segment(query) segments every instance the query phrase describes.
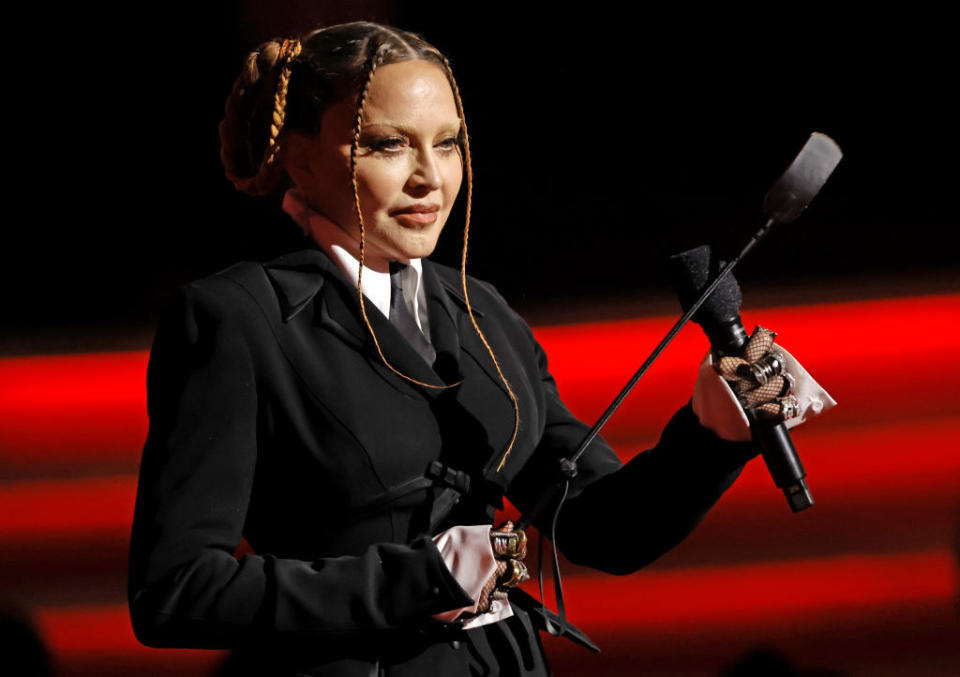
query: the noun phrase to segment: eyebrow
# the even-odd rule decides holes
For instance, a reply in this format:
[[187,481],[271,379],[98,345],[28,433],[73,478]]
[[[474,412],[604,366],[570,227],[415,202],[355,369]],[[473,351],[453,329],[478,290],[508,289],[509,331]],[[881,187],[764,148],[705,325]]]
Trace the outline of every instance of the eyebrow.
[[[364,128],[375,126],[387,126],[395,129],[406,135],[414,136],[416,131],[404,124],[388,120],[380,120],[371,122],[365,123]],[[458,118],[454,121],[452,120],[440,126],[442,131],[459,131],[462,126],[462,120]]]

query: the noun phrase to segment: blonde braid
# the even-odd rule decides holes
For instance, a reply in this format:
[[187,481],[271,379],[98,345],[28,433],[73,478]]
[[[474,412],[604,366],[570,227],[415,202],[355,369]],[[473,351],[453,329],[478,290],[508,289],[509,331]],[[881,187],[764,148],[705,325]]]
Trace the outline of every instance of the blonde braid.
[[[221,159],[227,177],[237,189],[252,195],[265,195],[271,193],[279,178],[280,170],[275,161],[279,150],[278,139],[285,117],[286,99],[290,73],[290,60],[301,51],[299,39],[279,41],[275,40],[263,44],[247,56],[242,73],[235,81],[231,94],[227,101],[225,115],[219,126],[219,134],[221,142]],[[269,136],[266,150],[261,158],[251,141],[249,117],[254,114],[259,88],[272,86],[269,75],[279,63],[281,67],[274,93]]]
[[381,45],[370,59],[364,84],[359,96],[354,128],[353,140],[350,151],[350,159],[351,179],[354,196],[354,205],[360,231],[360,255],[357,287],[360,305],[361,313],[383,363],[393,372],[402,378],[421,387],[440,390],[459,386],[463,381],[458,381],[448,385],[437,385],[425,383],[404,374],[390,364],[383,352],[367,314],[362,289],[362,278],[365,259],[365,227],[360,202],[356,163],[356,154],[359,144],[364,107],[375,71],[380,64],[382,51],[385,45]]
[[516,441],[519,430],[520,415],[518,400],[513,390],[505,376],[495,355],[490,345],[475,319],[469,299],[466,275],[466,267],[473,189],[473,182],[472,165],[468,132],[461,95],[447,58],[442,54],[438,53],[442,61],[455,98],[458,113],[460,117],[464,138],[464,150],[467,184],[466,210],[461,263],[461,282],[469,316],[476,332],[489,353],[497,372],[507,391],[514,409],[515,417],[515,425],[511,439],[497,467],[497,473],[501,470]]
[[280,47],[279,60],[282,65],[274,98],[274,106],[270,128],[270,135],[268,141],[268,147],[263,160],[263,166],[269,167],[273,165],[279,152],[278,138],[283,128],[286,112],[287,90],[291,71],[290,66],[291,60],[300,54],[302,47],[299,39],[285,39]]
[[[506,389],[514,409],[515,421],[511,438],[496,468],[497,473],[502,469],[518,437],[520,418],[518,399],[505,375],[489,343],[478,324],[470,304],[466,278],[466,265],[473,191],[473,178],[469,139],[461,95],[448,60],[443,54],[435,52],[441,61],[454,96],[464,138],[464,159],[467,181],[466,211],[461,266],[461,282],[468,311],[473,327],[490,355],[496,370]],[[366,312],[362,288],[362,275],[365,253],[365,226],[360,203],[356,158],[362,126],[363,111],[375,71],[380,64],[382,52],[379,48],[370,59],[364,83],[359,96],[350,155],[351,180],[354,194],[354,205],[360,231],[360,256],[357,288],[362,315],[382,361],[390,370],[405,380],[423,387],[434,389],[445,389],[460,385],[462,380],[449,385],[439,386],[425,383],[404,374],[391,365],[384,355]]]

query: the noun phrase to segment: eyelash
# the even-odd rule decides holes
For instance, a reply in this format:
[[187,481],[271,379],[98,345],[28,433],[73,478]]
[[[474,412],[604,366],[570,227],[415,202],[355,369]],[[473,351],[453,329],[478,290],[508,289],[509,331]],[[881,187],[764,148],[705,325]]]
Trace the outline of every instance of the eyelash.
[[455,137],[448,137],[442,141],[440,145],[442,146],[444,150],[451,151],[456,150],[459,146],[459,140]]
[[[403,137],[384,137],[373,140],[369,145],[372,151],[388,154],[397,153],[406,141]],[[459,144],[456,137],[448,137],[438,144],[441,150],[445,152],[453,152],[458,148]]]

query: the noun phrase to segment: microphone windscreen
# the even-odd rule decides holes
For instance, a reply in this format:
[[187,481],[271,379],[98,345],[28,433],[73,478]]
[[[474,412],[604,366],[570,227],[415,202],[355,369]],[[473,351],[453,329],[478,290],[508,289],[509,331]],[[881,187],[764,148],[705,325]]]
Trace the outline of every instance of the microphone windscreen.
[[[717,275],[724,263],[713,258],[710,245],[703,245],[669,257],[674,285],[684,312],[691,308],[702,292]],[[730,272],[700,307],[693,317],[693,321],[705,327],[724,324],[737,317],[742,300],[741,290],[734,276]]]

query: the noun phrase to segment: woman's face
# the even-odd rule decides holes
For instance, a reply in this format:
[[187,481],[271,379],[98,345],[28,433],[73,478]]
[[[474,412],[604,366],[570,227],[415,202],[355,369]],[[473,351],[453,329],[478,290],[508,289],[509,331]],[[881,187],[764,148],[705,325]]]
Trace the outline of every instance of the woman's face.
[[[444,72],[431,62],[412,60],[381,66],[374,73],[363,112],[363,121],[356,158],[357,179],[366,235],[365,264],[384,271],[389,260],[407,261],[432,254],[462,182],[462,160],[457,140],[461,125],[452,91]],[[350,155],[356,111],[353,96],[328,107],[322,118],[320,131],[314,138],[296,137],[287,169],[311,206],[350,234],[358,245],[354,255],[359,255],[359,232],[350,177]]]

